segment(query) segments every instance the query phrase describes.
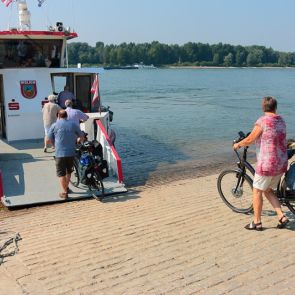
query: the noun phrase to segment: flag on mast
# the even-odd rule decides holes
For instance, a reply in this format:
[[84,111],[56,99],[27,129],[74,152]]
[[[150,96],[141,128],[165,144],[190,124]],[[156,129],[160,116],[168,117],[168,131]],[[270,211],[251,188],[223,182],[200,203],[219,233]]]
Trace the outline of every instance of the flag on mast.
[[41,7],[42,5],[45,1],[46,0],[38,0],[38,7]]
[[98,74],[96,74],[94,81],[92,85],[91,90],[90,92],[93,93],[92,105],[96,104],[95,103],[95,102],[99,102],[100,100],[99,83],[99,81]]
[[1,0],[3,4],[4,3],[6,6],[7,7],[14,1],[12,0]]

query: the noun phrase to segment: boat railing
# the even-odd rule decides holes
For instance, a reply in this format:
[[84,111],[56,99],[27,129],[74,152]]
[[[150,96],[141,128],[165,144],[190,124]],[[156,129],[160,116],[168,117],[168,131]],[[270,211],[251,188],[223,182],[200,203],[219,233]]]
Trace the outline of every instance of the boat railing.
[[103,151],[104,159],[108,161],[109,167],[109,174],[114,176],[117,177],[119,183],[123,183],[123,175],[121,158],[119,156],[105,129],[101,121],[100,120],[96,120],[97,128],[97,134],[96,139],[101,143],[103,147]]

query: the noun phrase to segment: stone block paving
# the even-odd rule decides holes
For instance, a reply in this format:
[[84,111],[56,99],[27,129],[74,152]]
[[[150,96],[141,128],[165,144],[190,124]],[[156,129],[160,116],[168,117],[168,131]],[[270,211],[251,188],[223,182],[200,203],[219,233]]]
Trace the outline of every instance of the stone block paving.
[[251,215],[235,214],[223,204],[216,190],[216,175],[201,178],[179,181],[154,187],[137,188],[124,195],[110,198],[102,202],[90,200],[43,206],[13,211],[1,210],[0,231],[19,232],[23,240],[19,242],[19,254],[5,259],[5,263],[0,266],[0,294],[53,295],[79,295],[102,294],[112,295],[121,294],[131,295],[143,294],[150,295],[175,294],[188,295],[192,294],[209,295],[228,294],[232,295],[257,294],[295,294],[295,219],[290,215],[291,223],[288,229],[276,229],[277,220],[268,206],[264,208],[263,225],[266,229],[262,232],[245,231],[243,226],[251,220]]

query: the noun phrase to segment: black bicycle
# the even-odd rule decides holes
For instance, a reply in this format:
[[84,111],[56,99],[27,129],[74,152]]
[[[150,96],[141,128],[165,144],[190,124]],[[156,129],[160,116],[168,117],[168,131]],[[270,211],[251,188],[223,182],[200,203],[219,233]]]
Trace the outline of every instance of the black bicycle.
[[[235,152],[238,159],[237,168],[233,169],[228,169],[221,172],[217,180],[217,186],[219,194],[225,204],[235,212],[242,213],[250,213],[253,209],[252,201],[253,177],[255,173],[255,169],[253,167],[247,160],[247,152],[249,147],[247,146],[243,148],[242,157],[236,149]],[[295,191],[290,189],[287,187],[285,177],[283,176],[280,181],[275,192],[282,206],[287,206],[290,211],[295,215]],[[249,134],[245,135],[241,130],[239,133],[239,137],[232,142],[237,143],[246,138]],[[295,151],[293,150],[288,150],[288,154],[289,160],[294,155]]]
[[103,177],[106,177],[106,173],[105,162],[102,158],[102,148],[99,142],[95,140],[91,141],[86,140],[82,143],[77,145],[76,152],[76,156],[74,160],[74,170],[71,176],[71,180],[70,181],[73,186],[83,188],[83,186],[88,188],[92,195],[95,199],[100,200],[105,197],[105,193],[103,181]]

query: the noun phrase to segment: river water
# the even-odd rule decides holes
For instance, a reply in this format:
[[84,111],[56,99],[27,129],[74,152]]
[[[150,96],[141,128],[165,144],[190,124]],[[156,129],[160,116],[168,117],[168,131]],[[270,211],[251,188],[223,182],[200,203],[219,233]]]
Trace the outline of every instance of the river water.
[[117,133],[116,148],[122,160],[125,183],[134,186],[169,181],[180,178],[184,178],[216,173],[235,162],[231,146],[232,141],[240,130],[247,132],[251,130],[255,121],[261,114],[261,97],[268,95],[276,96],[279,104],[278,111],[285,119],[287,124],[288,138],[293,138],[295,134],[294,98],[295,90],[295,69],[246,69],[165,69],[143,70],[116,70],[104,71],[100,79],[100,87],[103,105],[109,105],[114,113],[114,120],[111,126]]

